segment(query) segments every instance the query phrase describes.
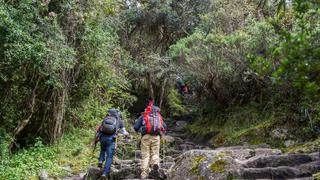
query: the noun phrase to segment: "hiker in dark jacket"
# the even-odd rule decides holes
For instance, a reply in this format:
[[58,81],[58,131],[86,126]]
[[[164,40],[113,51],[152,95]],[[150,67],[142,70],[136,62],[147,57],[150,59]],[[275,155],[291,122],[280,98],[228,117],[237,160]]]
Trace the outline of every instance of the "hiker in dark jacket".
[[167,128],[160,113],[160,109],[152,103],[150,103],[143,114],[139,117],[134,126],[135,132],[140,132],[142,136],[141,141],[141,155],[142,159],[141,164],[141,178],[143,179],[147,178],[150,171],[149,167],[152,167],[154,171],[159,171],[160,155],[160,136],[166,133]]
[[[102,179],[106,179],[110,171],[110,168],[112,163],[115,150],[116,146],[116,140],[118,132],[119,132],[127,137],[129,136],[129,134],[126,130],[124,126],[124,121],[121,119],[119,110],[113,108],[109,110],[108,109],[108,114],[106,118],[102,121],[101,125],[98,130],[100,142],[101,149],[100,151],[98,167],[102,167],[104,161],[106,161],[102,176],[101,177]],[[106,160],[106,156],[107,154],[107,158]]]

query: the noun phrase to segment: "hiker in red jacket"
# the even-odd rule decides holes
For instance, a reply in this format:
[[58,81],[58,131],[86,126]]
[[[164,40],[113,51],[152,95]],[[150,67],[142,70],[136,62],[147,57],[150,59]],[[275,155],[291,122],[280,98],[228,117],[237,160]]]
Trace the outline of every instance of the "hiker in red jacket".
[[147,178],[150,171],[149,167],[153,167],[153,171],[159,171],[160,155],[160,137],[166,133],[166,125],[163,120],[162,116],[160,115],[160,111],[159,107],[153,105],[153,101],[146,108],[144,114],[139,117],[134,126],[135,132],[140,132],[142,136],[141,141],[141,154],[142,158],[141,167],[142,172],[141,173],[141,178],[143,179]]

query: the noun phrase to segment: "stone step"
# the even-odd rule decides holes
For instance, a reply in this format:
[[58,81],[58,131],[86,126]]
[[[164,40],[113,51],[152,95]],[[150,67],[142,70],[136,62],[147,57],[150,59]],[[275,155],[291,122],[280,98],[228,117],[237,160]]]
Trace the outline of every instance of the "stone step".
[[164,169],[169,169],[176,163],[172,162],[164,162],[166,163],[162,163],[161,162],[160,167]]
[[283,179],[296,178],[309,177],[313,175],[311,174],[305,175],[307,174],[302,174],[300,170],[296,168],[292,167],[284,166],[280,166],[282,167],[276,167],[254,168],[246,168],[242,171],[241,178],[248,179],[248,180],[253,179]]
[[246,161],[244,165],[249,168],[260,168],[269,167],[288,166],[296,166],[298,165],[307,163],[312,162],[312,158],[308,155],[304,154],[287,154],[283,155],[277,155],[263,156],[259,156],[255,158],[252,158],[247,161]]

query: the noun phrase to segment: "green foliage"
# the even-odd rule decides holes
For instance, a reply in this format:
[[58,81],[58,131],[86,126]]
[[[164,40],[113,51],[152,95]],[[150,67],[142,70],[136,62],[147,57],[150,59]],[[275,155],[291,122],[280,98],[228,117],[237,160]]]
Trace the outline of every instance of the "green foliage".
[[1,179],[24,179],[31,176],[36,176],[40,170],[45,169],[50,169],[51,173],[58,172],[59,170],[58,166],[53,162],[53,157],[54,153],[53,149],[49,149],[43,145],[41,141],[39,140],[33,147],[27,150],[22,150],[17,154],[9,160],[2,160],[0,168],[1,173],[0,176]]
[[320,173],[319,172],[315,174],[313,174],[313,177],[315,180],[319,180],[320,178]]
[[[275,146],[281,146],[282,142],[266,138],[262,135],[257,139],[259,132],[267,131],[277,126],[284,126],[290,129],[294,135],[305,140],[315,138],[319,128],[319,114],[318,109],[319,97],[319,56],[317,52],[319,45],[319,5],[310,1],[301,1],[297,0],[291,5],[282,1],[278,4],[267,3],[267,1],[256,2],[248,1],[217,1],[213,2],[211,10],[201,16],[201,21],[195,32],[171,46],[169,51],[170,55],[177,63],[177,67],[183,74],[184,79],[188,79],[196,94],[198,103],[200,104],[198,120],[189,129],[194,133],[210,136],[219,133],[216,139],[217,144],[236,144],[247,141],[254,143],[268,142]],[[271,122],[271,127],[259,127],[265,122]],[[260,108],[252,107],[252,103],[257,103]],[[220,132],[219,128],[224,128],[225,133]],[[304,128],[296,129],[296,125]]]
[[89,148],[88,145],[92,137],[94,130],[74,130],[73,133],[66,134],[59,143],[52,146],[44,145],[40,139],[31,147],[27,149],[23,149],[15,154],[10,158],[1,159],[0,168],[1,173],[0,176],[1,179],[6,179],[10,180],[17,179],[26,179],[37,176],[41,170],[47,170],[51,177],[59,177],[64,176],[67,172],[62,168],[69,165],[74,173],[78,173],[83,170],[91,163],[93,164],[92,156],[98,156],[97,155],[97,150],[95,155],[92,153],[92,149]]
[[[22,146],[34,143],[35,137],[40,136],[46,142],[54,142],[64,131],[58,128],[69,127],[74,123],[78,126],[79,121],[85,126],[104,116],[107,108],[114,107],[125,109],[132,105],[136,98],[127,91],[132,87],[127,78],[127,72],[125,68],[120,68],[119,63],[123,57],[128,58],[120,45],[114,13],[119,6],[110,0],[102,3],[94,1],[64,1],[34,2],[27,0],[17,2],[0,0],[0,7],[0,70],[0,92],[0,118],[3,123],[0,126],[5,133],[15,137],[14,141],[19,140],[21,134],[28,141],[22,140]],[[28,120],[29,125],[16,135],[12,135],[15,128],[20,125],[23,120]],[[46,132],[40,129],[55,129]],[[61,116],[64,121],[58,121]],[[9,144],[12,140],[6,140]],[[62,125],[67,122],[71,124]],[[37,132],[36,136],[32,132]]]
[[179,95],[176,89],[171,89],[168,96],[168,103],[171,115],[174,116],[181,116],[187,113],[186,107],[183,104],[181,95]]
[[284,150],[287,152],[301,152],[310,153],[314,152],[319,151],[320,144],[320,140],[318,137],[317,139],[300,144],[294,145],[296,146],[289,147]]

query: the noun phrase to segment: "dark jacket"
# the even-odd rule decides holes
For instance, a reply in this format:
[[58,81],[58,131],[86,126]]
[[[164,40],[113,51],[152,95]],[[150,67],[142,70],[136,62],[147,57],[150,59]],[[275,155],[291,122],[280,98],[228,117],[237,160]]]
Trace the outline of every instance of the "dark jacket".
[[[123,134],[125,135],[129,135],[127,131],[125,129],[124,125],[124,121],[121,119],[119,110],[113,108],[109,110],[108,111],[108,116],[111,116],[117,119],[118,123],[117,124],[117,131],[118,131]],[[100,135],[104,135],[104,133],[100,131]],[[117,133],[113,135],[110,135],[116,137],[117,135]],[[102,127],[103,121],[105,120],[103,120],[100,127]],[[100,129],[101,131],[101,128]]]
[[[146,134],[147,134],[147,128],[146,124],[144,120],[144,116],[142,114],[136,121],[134,125],[134,129],[136,132],[140,132],[142,136]],[[164,121],[163,123],[163,127],[166,131],[167,127],[165,123]]]

